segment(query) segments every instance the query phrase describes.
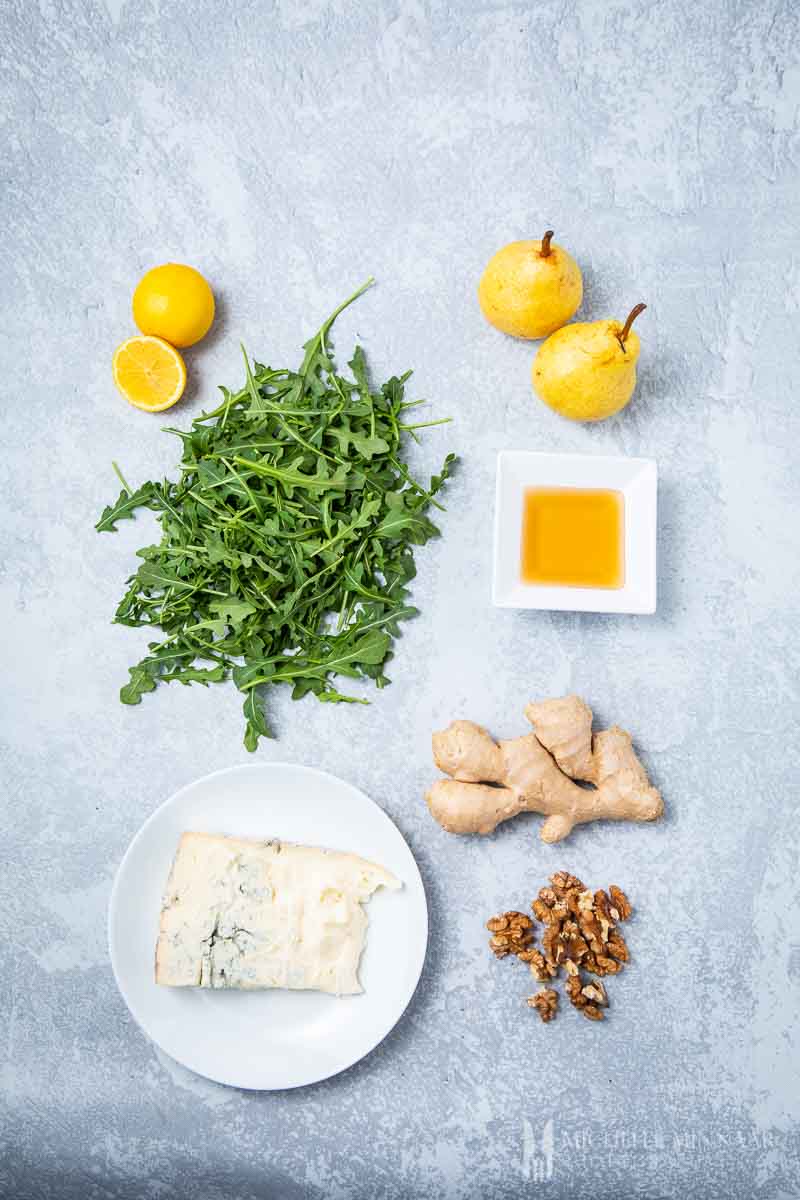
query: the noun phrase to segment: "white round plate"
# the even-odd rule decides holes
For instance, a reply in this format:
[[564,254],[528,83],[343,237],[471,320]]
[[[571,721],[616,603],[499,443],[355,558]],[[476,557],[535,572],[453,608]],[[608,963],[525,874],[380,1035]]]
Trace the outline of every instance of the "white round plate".
[[[388,816],[360,790],[325,772],[298,765],[276,763],[236,767],[211,774],[178,791],[151,816],[134,838],[117,872],[109,907],[109,949],[115,978],[128,1008],[145,1033],[172,1058],[197,1073],[224,1084],[250,1089],[283,1089],[318,1082],[351,1066],[372,1050],[396,1024],[415,991],[425,958],[428,929],[427,903],[419,870],[403,837]],[[311,991],[270,990],[247,992],[157,986],[154,981],[154,954],[162,895],[180,835],[185,831],[219,832],[246,837],[273,838],[353,852],[392,870],[404,884],[400,891],[378,890],[366,905],[369,927],[359,973],[364,993],[341,998]]]

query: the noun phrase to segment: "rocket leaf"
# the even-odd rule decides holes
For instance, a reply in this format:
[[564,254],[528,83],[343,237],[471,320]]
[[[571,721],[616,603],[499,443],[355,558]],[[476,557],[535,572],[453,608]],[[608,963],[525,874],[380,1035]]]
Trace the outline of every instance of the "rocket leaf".
[[335,317],[369,286],[370,280],[333,313],[306,345],[300,369],[272,368],[244,356],[245,382],[237,392],[221,387],[222,403],[193,421],[191,430],[167,430],[181,440],[181,462],[175,480],[149,481],[133,492],[125,483],[117,501],[104,510],[96,529],[110,532],[144,506],[157,512],[162,541],[142,549],[115,616],[116,623],[160,629],[164,636],[134,668],[119,695],[124,704],[137,704],[161,682],[214,684],[230,677],[244,696],[245,746],[251,752],[270,731],[264,699],[272,685],[289,684],[295,700],[309,694],[326,703],[366,703],[364,698],[341,693],[333,682],[338,677],[373,681],[379,689],[390,682],[385,672],[402,622],[416,615],[407,588],[415,573],[413,549],[439,534],[428,514],[457,461],[450,453],[427,487],[413,478],[403,458],[404,437],[438,421],[407,424],[407,411],[420,402],[404,400],[409,372],[372,389],[363,350],[357,346],[350,361],[351,378],[336,371],[329,336]]

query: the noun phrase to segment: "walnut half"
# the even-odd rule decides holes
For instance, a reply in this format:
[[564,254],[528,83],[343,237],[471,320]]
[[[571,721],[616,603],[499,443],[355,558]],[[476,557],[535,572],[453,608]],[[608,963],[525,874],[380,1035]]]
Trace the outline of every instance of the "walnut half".
[[616,920],[625,921],[632,915],[632,907],[625,894],[615,885],[611,885],[609,889],[611,905],[611,915]]
[[583,1015],[589,1019],[597,1021],[604,1019],[603,1007],[607,1006],[607,998],[604,986],[600,983],[591,982],[585,985],[580,974],[569,976],[565,988],[569,1000]]
[[547,1023],[551,1021],[556,1015],[559,997],[557,992],[553,989],[543,989],[527,998],[527,1004],[538,1011],[542,1022]]
[[490,940],[490,947],[499,959],[509,954],[519,954],[534,940],[533,921],[527,914],[516,911],[509,911],[489,919],[486,923],[486,927],[493,935]]

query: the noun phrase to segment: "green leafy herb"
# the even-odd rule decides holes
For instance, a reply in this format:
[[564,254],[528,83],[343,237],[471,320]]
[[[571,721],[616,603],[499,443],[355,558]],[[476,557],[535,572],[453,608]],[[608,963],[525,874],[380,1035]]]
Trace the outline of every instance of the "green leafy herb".
[[418,613],[408,602],[408,585],[415,573],[413,549],[439,533],[428,515],[456,460],[450,453],[427,487],[412,478],[401,456],[404,436],[441,421],[412,423],[403,391],[410,372],[372,390],[362,349],[357,346],[350,362],[352,379],[337,374],[327,337],[336,316],[367,288],[371,279],[333,313],[304,348],[305,355],[298,371],[252,363],[244,353],[245,385],[235,394],[222,387],[223,403],[194,421],[190,430],[167,430],[182,441],[182,457],[178,479],[146,483],[133,492],[114,464],[123,489],[117,501],[104,510],[96,529],[110,532],[142,507],[156,511],[162,530],[161,542],[138,551],[139,564],[116,611],[116,623],[158,627],[164,640],[149,643],[150,654],[130,670],[130,680],[120,691],[121,702],[135,705],[160,682],[215,683],[230,677],[244,695],[245,747],[252,752],[269,732],[263,689],[268,685],[290,683],[295,700],[311,693],[324,702],[366,702],[336,689],[333,678],[371,678],[380,689],[389,682],[385,670],[402,622]]

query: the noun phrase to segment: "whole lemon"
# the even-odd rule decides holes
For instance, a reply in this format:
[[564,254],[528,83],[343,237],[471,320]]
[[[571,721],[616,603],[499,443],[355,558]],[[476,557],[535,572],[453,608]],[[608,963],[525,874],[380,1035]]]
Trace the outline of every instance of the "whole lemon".
[[565,324],[580,306],[583,294],[582,275],[577,263],[566,250],[552,242],[553,231],[547,231],[542,239],[511,242],[497,252],[487,265],[478,288],[479,303],[486,319],[503,332],[520,338],[531,339],[545,337]]
[[151,269],[143,276],[136,288],[133,297],[133,315],[135,323],[143,334],[160,337],[172,345],[183,348],[195,344],[206,335],[214,319],[215,305],[213,293],[206,279],[194,268],[182,264],[168,263]]

